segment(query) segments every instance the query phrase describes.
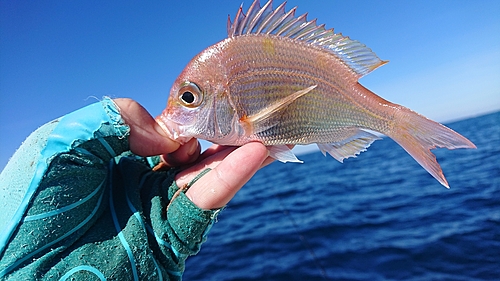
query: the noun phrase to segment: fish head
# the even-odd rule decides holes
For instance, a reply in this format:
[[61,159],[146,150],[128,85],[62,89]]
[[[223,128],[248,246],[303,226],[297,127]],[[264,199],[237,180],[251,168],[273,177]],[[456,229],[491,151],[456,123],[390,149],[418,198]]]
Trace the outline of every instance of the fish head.
[[230,124],[216,124],[216,122],[228,119],[221,115],[228,114],[233,114],[228,98],[228,92],[227,79],[224,73],[224,69],[217,53],[213,51],[214,46],[204,51],[191,60],[175,81],[170,91],[170,94],[166,108],[156,119],[162,128],[169,134],[172,139],[182,143],[188,142],[191,138],[198,138],[213,141],[220,133],[220,126],[226,127]]

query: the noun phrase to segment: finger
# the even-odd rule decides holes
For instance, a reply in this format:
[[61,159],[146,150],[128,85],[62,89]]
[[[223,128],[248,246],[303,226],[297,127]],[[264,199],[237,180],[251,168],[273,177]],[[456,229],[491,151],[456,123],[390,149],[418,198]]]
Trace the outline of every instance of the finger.
[[[223,146],[215,144],[214,144],[203,152],[199,159],[200,161],[212,155],[228,148],[230,146]],[[274,161],[275,159],[271,157],[267,157],[269,158],[265,160],[261,168],[268,165]],[[294,146],[293,145],[288,147],[290,147],[291,150]]]
[[201,151],[201,146],[197,139],[192,139],[186,143],[187,144],[182,145],[175,151],[171,153],[167,154],[163,154],[161,158],[168,166],[173,167],[180,166],[191,163],[198,159],[200,155]]
[[[198,159],[200,162],[188,168],[177,174],[176,178],[176,182],[179,186],[183,186],[189,183],[195,176],[199,174],[204,170],[208,168],[212,169],[216,167],[226,156],[237,148],[233,146],[223,146],[215,144],[203,152]],[[265,167],[276,160],[271,157],[267,157],[259,168]]]
[[168,136],[159,125],[146,110],[140,104],[133,100],[125,98],[118,99],[114,99],[115,104],[118,106],[120,113],[124,121],[130,128],[129,144],[132,152],[141,156],[149,156],[163,154],[172,152],[179,148],[180,144],[170,139]]
[[217,153],[210,155],[205,155],[205,151],[200,158],[201,159],[204,155],[204,159],[192,166],[185,169],[176,175],[175,180],[178,186],[183,186],[187,185],[190,181],[204,170],[208,168],[213,169],[221,162],[232,152],[236,149],[236,147],[218,146],[217,149]]
[[231,151],[232,151],[238,147],[234,146],[226,146],[215,144],[213,144],[213,145],[206,149],[201,155],[199,160],[201,161],[211,156],[227,149],[231,149]]
[[187,197],[191,200],[198,206],[203,209],[213,209],[225,206],[233,197],[236,193],[260,168],[269,155],[267,148],[260,143],[253,142],[236,149],[231,153],[221,162],[194,184],[186,193]]
[[262,168],[270,164],[275,161],[275,159],[271,157],[267,157],[262,164],[260,168]]

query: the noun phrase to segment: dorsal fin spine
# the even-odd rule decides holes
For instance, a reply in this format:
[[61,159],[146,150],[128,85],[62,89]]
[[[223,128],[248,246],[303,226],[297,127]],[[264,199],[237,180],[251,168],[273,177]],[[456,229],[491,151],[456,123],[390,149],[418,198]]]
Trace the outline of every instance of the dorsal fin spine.
[[280,21],[277,21],[275,26],[273,26],[274,28],[268,30],[267,34],[271,34],[273,31],[278,29],[278,32],[277,30],[276,35],[280,36],[285,30],[285,29],[289,23],[286,24],[279,29],[280,25],[287,21],[288,18],[294,18],[296,9],[296,7],[294,7],[281,18],[280,17]]
[[318,29],[318,27],[316,23],[316,19],[313,20],[308,22],[307,22],[302,26],[302,30],[301,30],[295,35],[294,35],[298,40],[307,41],[306,38],[314,31]]
[[242,4],[239,9],[236,15],[235,16],[234,22],[231,22],[231,18],[229,14],[228,17],[227,28],[228,36],[231,37],[235,36],[236,32],[236,28],[240,26],[240,22],[241,20],[240,15],[244,14],[243,13],[243,8]]
[[[284,14],[286,1],[284,2],[274,10],[272,10],[272,6],[270,4],[269,7],[271,10],[269,14],[262,22],[260,26],[257,31],[258,34],[263,32],[263,31],[267,26],[269,29],[269,25],[270,21],[272,23],[274,18]],[[271,3],[273,2],[269,2],[267,3]]]
[[324,29],[326,25],[322,24],[317,27],[317,33],[313,32],[309,38],[307,39],[312,43],[318,45],[317,43],[325,39],[323,39],[324,34],[331,32],[333,33],[333,29],[327,29],[329,30]]
[[[265,14],[268,13],[269,13],[268,8],[270,6],[272,11],[272,1],[269,1],[257,12],[253,18],[247,31],[247,32],[251,32],[257,25],[260,19],[261,20],[265,20],[267,15]],[[257,30],[256,33],[259,33]]]
[[286,37],[291,38],[296,38],[296,34],[302,31],[303,26],[307,26],[307,22],[306,17],[307,19],[307,13],[296,18],[296,19],[288,28],[287,32]]
[[357,74],[358,78],[372,71],[387,62],[381,60],[367,47],[363,44],[340,33],[336,34],[333,29],[325,29],[325,24],[317,25],[316,19],[307,22],[307,13],[297,17],[295,16],[296,6],[286,13],[285,8],[286,1],[280,5],[274,10],[272,8],[272,0],[269,1],[261,8],[259,1],[255,0],[248,10],[246,16],[241,6],[235,17],[233,23],[229,17],[228,22],[227,31],[230,38],[248,34],[263,34],[279,36],[297,40],[323,48],[339,59],[344,64]]
[[243,13],[244,18],[243,19],[241,23],[240,27],[237,32],[238,36],[239,35],[245,34],[245,28],[247,31],[246,33],[249,34],[249,31],[252,29],[249,29],[247,24],[250,18],[251,20],[256,10],[256,6],[258,5],[260,9],[260,6],[259,1],[254,1],[248,10],[246,14]]

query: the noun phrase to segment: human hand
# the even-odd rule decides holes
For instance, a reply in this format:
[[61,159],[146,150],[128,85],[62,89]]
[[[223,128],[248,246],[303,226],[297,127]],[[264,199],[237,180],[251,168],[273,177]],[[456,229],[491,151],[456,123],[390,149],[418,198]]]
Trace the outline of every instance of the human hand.
[[177,175],[176,182],[178,186],[183,186],[191,181],[194,177],[207,168],[213,169],[205,175],[190,187],[186,194],[189,199],[199,207],[203,209],[214,209],[222,207],[228,203],[242,186],[262,167],[272,162],[266,147],[258,142],[250,143],[238,148],[214,145],[200,155],[201,148],[197,140],[193,139],[182,145],[172,140],[169,136],[142,106],[130,99],[114,99],[125,122],[130,128],[129,142],[131,151],[136,154],[142,156],[162,155],[163,161],[169,166],[184,166],[188,167]]
[[194,165],[180,172],[175,179],[178,186],[183,186],[187,184],[197,175],[207,168],[212,168],[209,172],[191,186],[186,192],[186,196],[199,207],[203,209],[214,209],[222,207],[226,205],[246,182],[261,168],[275,160],[270,158],[267,148],[262,144],[258,142],[252,142],[239,147],[230,147],[215,145],[205,151]]
[[141,156],[148,156],[161,155],[166,164],[172,167],[190,163],[198,158],[201,150],[197,140],[193,139],[186,144],[182,145],[172,140],[169,136],[152,117],[140,104],[133,100],[125,98],[113,99],[120,111],[120,113],[124,121],[130,128],[129,144],[132,152]]

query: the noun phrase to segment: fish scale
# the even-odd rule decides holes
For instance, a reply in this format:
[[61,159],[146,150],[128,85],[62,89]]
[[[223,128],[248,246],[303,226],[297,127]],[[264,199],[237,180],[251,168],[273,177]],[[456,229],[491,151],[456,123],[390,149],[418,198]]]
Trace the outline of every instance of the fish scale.
[[259,141],[268,146],[271,156],[283,162],[300,162],[286,145],[316,143],[323,154],[329,154],[340,162],[349,157],[355,157],[379,138],[373,131],[389,136],[405,149],[416,161],[444,186],[449,187],[446,179],[431,149],[442,146],[449,149],[462,148],[475,148],[474,144],[456,132],[403,106],[392,103],[375,94],[357,82],[360,78],[387,62],[380,59],[365,45],[317,24],[316,20],[308,21],[306,15],[295,16],[296,7],[286,12],[284,3],[273,9],[271,0],[261,7],[259,1],[254,1],[245,15],[241,7],[233,20],[228,20],[228,37],[204,50],[191,60],[173,84],[166,109],[155,119],[177,142],[184,143],[193,138],[199,138],[223,145],[241,145],[253,141]]
[[[347,90],[343,83],[332,79],[341,76],[333,72],[337,69],[330,67],[325,63],[323,68],[315,66],[308,57],[299,55],[304,52],[302,47],[295,44],[289,46],[290,42],[279,42],[283,40],[276,40],[276,45],[287,45],[286,49],[282,46],[276,46],[275,49],[288,50],[283,54],[268,55],[259,48],[252,48],[248,50],[248,45],[263,45],[256,42],[265,40],[262,38],[254,36],[245,38],[231,45],[232,50],[227,50],[223,55],[232,56],[234,60],[247,61],[250,65],[245,67],[250,71],[233,70],[232,66],[228,66],[228,76],[234,77],[229,81],[230,92],[235,95],[243,107],[242,111],[251,114],[261,109],[265,104],[281,98],[300,89],[317,84],[319,93],[314,90],[309,94],[300,98],[297,102],[289,107],[287,112],[291,112],[289,118],[295,118],[295,112],[302,112],[301,108],[309,108],[309,103],[332,105],[322,111],[331,113],[333,109],[344,109],[343,114],[337,111],[329,116],[322,125],[327,126],[332,130],[336,130],[335,122],[345,116],[344,121],[351,121],[351,124],[344,123],[340,124],[343,128],[347,125],[358,126],[365,126],[371,129],[377,129],[378,124],[383,123],[379,120],[374,120],[377,124],[368,125],[366,116],[357,119],[355,115],[360,114],[360,107],[351,106],[348,104],[349,100],[344,94]],[[272,61],[273,55],[285,58],[280,64],[276,64],[269,67],[265,65],[251,66],[251,61]],[[306,116],[302,115],[299,123],[317,123],[317,111],[307,111],[311,113]],[[246,81],[247,76],[261,87],[256,87],[252,84],[248,87]],[[334,106],[335,100],[339,100],[343,107]],[[349,68],[345,67],[339,71],[349,72]],[[263,85],[268,87],[269,91],[263,91]],[[351,73],[341,73],[345,76],[354,74]],[[282,143],[286,143],[288,139],[281,139]],[[312,55],[319,57],[321,53],[319,49],[318,55]],[[296,66],[290,69],[289,65]],[[348,111],[349,106],[353,111]],[[275,83],[270,84],[268,80]],[[352,122],[358,120],[362,122]],[[240,51],[242,48],[245,52]],[[279,77],[271,77],[275,75]]]
[[[323,63],[324,68],[316,67],[310,57],[321,57],[326,54],[319,49],[314,55],[309,49],[308,56],[290,55],[303,53],[304,47],[298,44],[291,45],[288,39],[275,36],[263,35],[242,38],[233,44],[227,46],[232,49],[225,50],[224,55],[233,57],[233,61],[265,61],[254,68],[251,64],[242,71],[228,66],[228,76],[234,77],[229,81],[230,93],[234,93],[238,100],[241,107],[240,116],[257,112],[266,104],[280,99],[284,96],[312,85],[318,85],[318,87],[289,106],[283,114],[276,116],[280,119],[275,129],[280,132],[273,135],[267,134],[263,140],[265,144],[283,144],[297,141],[298,132],[303,132],[313,123],[324,129],[308,138],[300,137],[305,144],[312,141],[329,142],[336,141],[328,138],[340,129],[350,126],[360,126],[368,129],[380,131],[383,123],[389,117],[381,116],[371,117],[364,113],[380,105],[373,101],[367,102],[361,107],[351,103],[351,99],[347,93],[349,84],[334,78],[355,75],[344,65],[338,63],[332,67],[331,65],[337,63],[329,58],[330,62]],[[264,40],[273,43],[276,50],[286,50],[286,52],[271,54],[262,51],[261,47]],[[260,88],[246,82],[247,78],[260,85]],[[281,62],[278,64],[272,64],[273,59]],[[379,109],[375,109],[371,112],[384,112]],[[317,110],[304,110],[312,107]],[[263,85],[269,86],[267,91]],[[249,44],[256,47],[248,48]],[[241,52],[242,48],[247,52]],[[339,103],[343,106],[335,106]]]

